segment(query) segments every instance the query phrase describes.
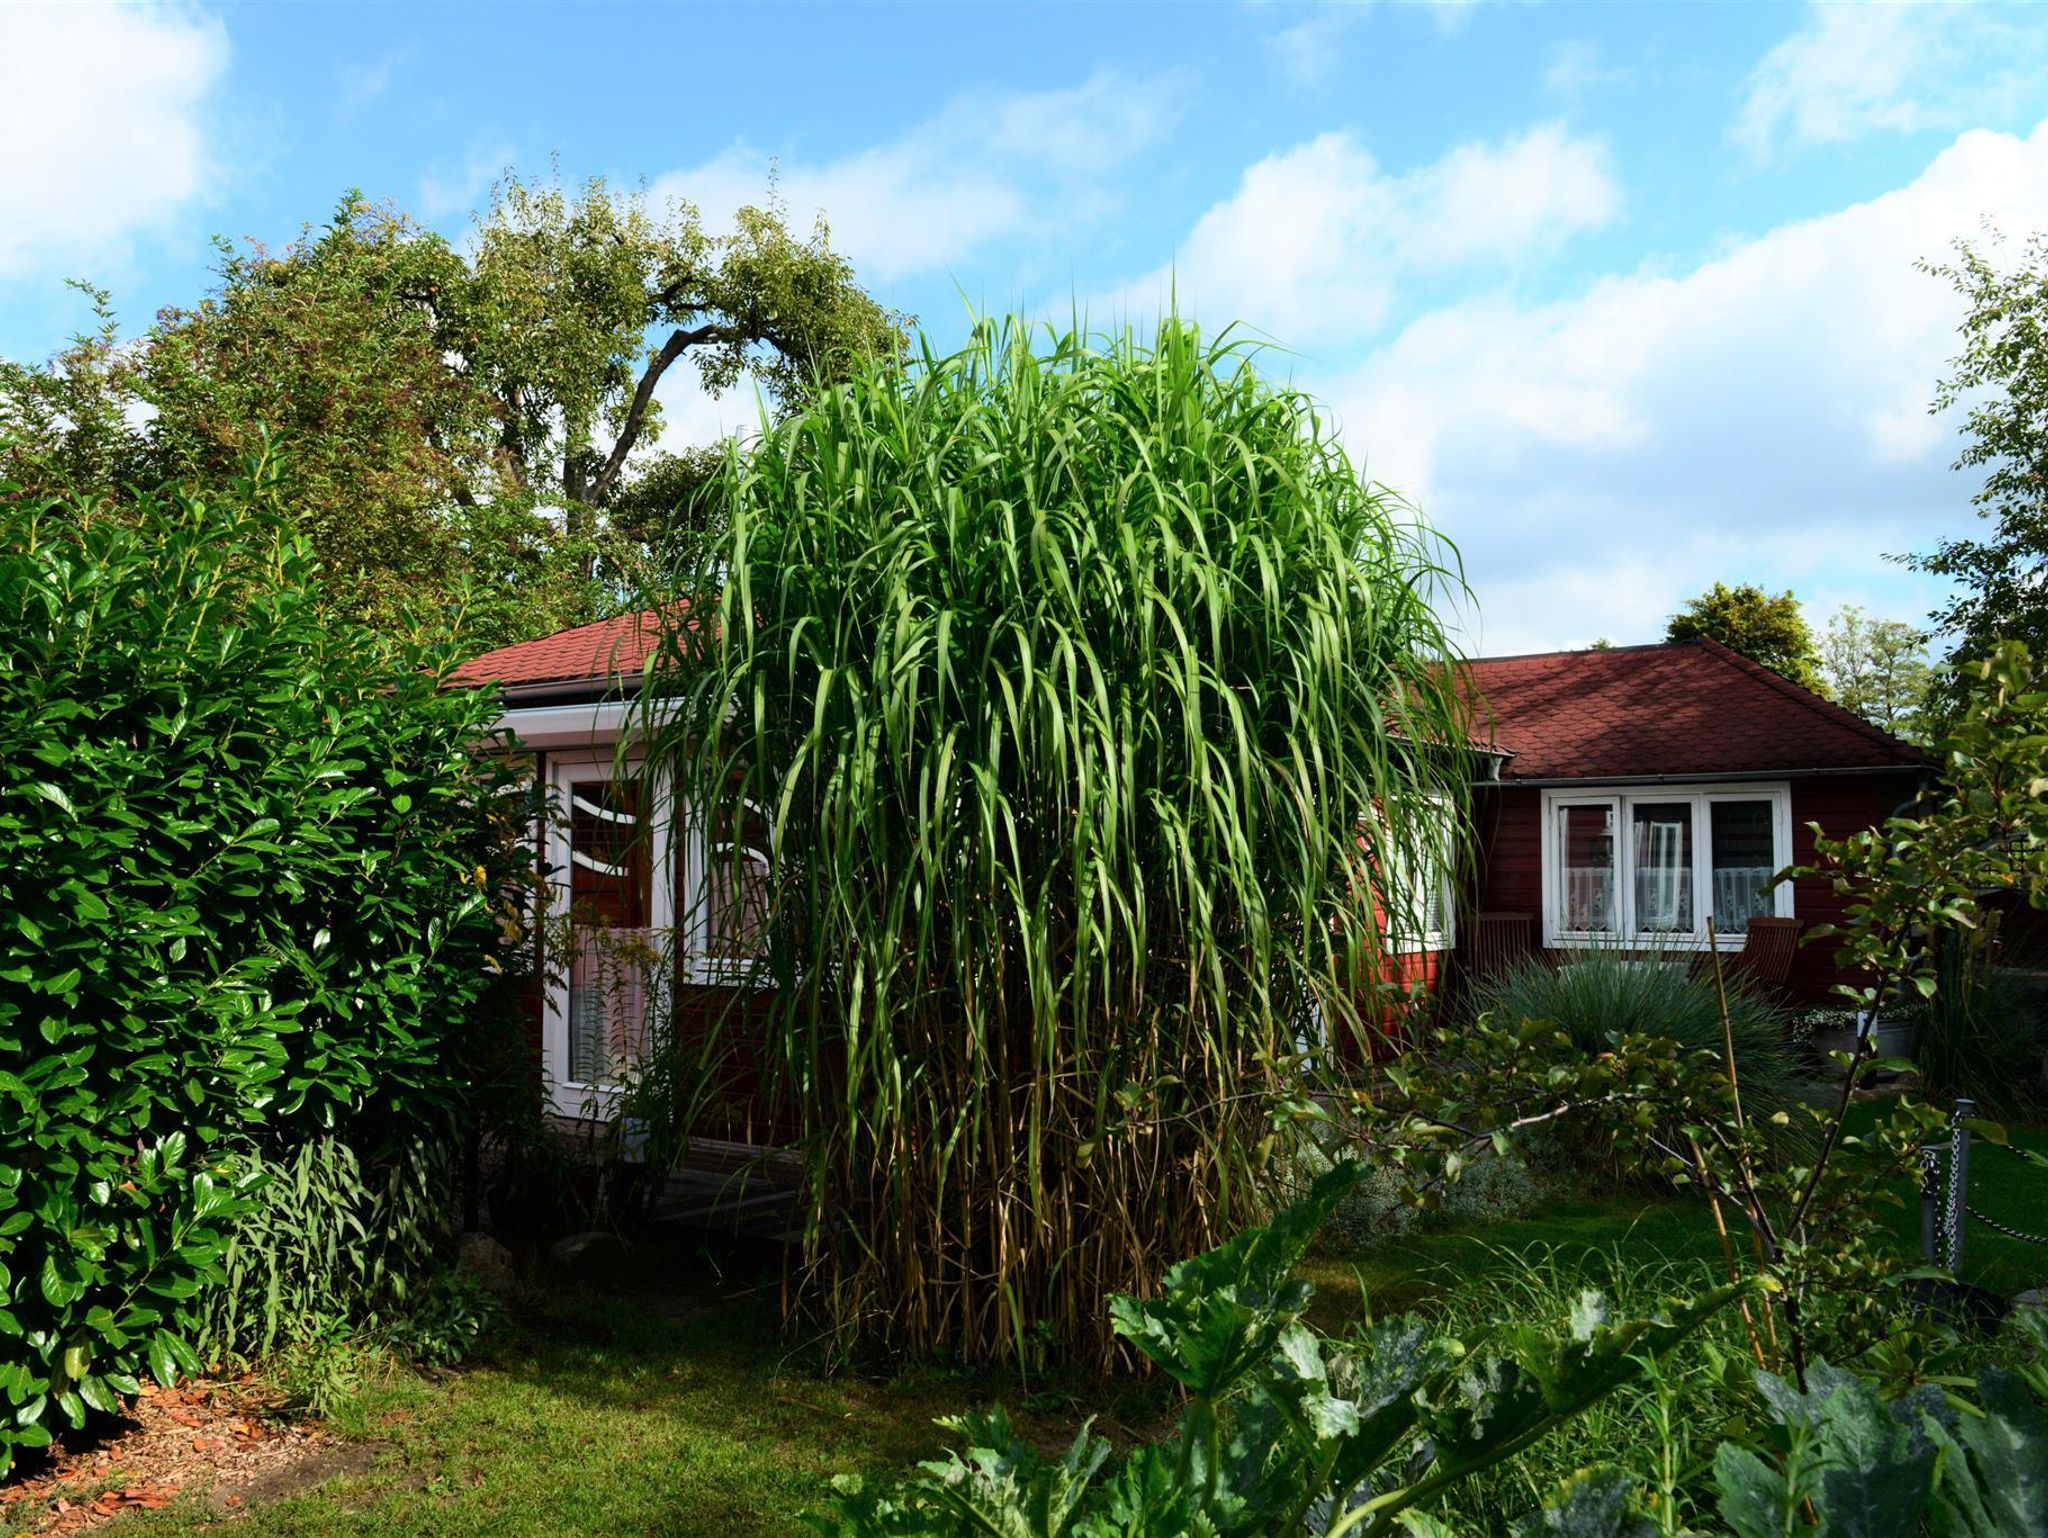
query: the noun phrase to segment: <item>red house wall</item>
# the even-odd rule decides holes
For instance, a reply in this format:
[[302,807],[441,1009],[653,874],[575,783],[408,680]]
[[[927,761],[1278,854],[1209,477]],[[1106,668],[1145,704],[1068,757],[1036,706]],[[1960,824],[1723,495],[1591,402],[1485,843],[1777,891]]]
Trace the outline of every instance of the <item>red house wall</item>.
[[[1529,913],[1532,940],[1540,946],[1543,885],[1541,850],[1541,788],[1500,785],[1476,787],[1474,812],[1478,852],[1468,911]],[[1916,777],[1894,772],[1790,779],[1794,864],[1810,863],[1814,854],[1813,822],[1832,839],[1878,825],[1911,795]],[[1834,984],[1852,980],[1835,964],[1835,943],[1824,939],[1801,944],[1787,980],[1787,990],[1797,1002],[1830,1002]],[[1803,880],[1794,884],[1793,913],[1807,927],[1840,920],[1844,903],[1823,881]],[[1461,943],[1475,931],[1468,923],[1461,935]]]

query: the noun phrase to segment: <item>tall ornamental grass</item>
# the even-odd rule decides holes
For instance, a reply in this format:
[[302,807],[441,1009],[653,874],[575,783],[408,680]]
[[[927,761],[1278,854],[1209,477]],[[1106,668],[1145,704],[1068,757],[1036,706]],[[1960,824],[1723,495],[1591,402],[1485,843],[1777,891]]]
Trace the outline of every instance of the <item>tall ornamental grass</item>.
[[[1458,582],[1434,536],[1350,463],[1305,395],[1263,381],[1246,346],[1169,320],[1151,342],[983,323],[960,353],[858,372],[730,461],[728,536],[661,604],[672,619],[649,719],[657,762],[713,849],[772,848],[764,980],[776,987],[764,1028],[727,1021],[678,1043],[709,1103],[721,1085],[753,1084],[806,1169],[805,1294],[836,1341],[985,1360],[1115,1356],[1103,1303],[1261,1216],[1281,1161],[1276,1126],[1307,1103],[1307,1058],[1371,1025],[1356,1002],[1375,974],[1368,870],[1397,868],[1464,805],[1463,724],[1438,597]],[[739,866],[714,858],[714,888]]]

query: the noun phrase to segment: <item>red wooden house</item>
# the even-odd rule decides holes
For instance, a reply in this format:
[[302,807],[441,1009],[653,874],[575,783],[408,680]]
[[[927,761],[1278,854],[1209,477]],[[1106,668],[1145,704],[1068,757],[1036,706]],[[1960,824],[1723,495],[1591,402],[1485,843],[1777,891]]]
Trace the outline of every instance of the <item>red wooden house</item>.
[[[536,778],[553,792],[559,818],[536,822],[533,836],[566,928],[551,934],[570,954],[551,957],[534,999],[533,1040],[557,1112],[579,1118],[607,1113],[624,1069],[646,1045],[649,991],[657,976],[674,979],[663,995],[678,1027],[687,1031],[691,1017],[724,1010],[739,992],[750,990],[757,916],[746,892],[713,891],[709,852],[672,809],[644,807],[631,735],[633,703],[660,632],[651,616],[622,616],[484,654],[456,672],[456,684],[496,687],[504,708],[500,721],[532,754]],[[731,1097],[738,1116],[750,1113],[744,1092]],[[743,1138],[756,1129],[737,1124],[727,1130]],[[765,869],[766,850],[753,853]]]
[[[1710,915],[1722,950],[1741,950],[1753,917],[1793,920],[1803,929],[1839,918],[1840,901],[1824,882],[1806,880],[1770,887],[1772,873],[1813,858],[1813,824],[1832,838],[1877,825],[1911,799],[1935,768],[1924,753],[1813,693],[1709,640],[1683,643],[1480,659],[1470,666],[1497,758],[1495,775],[1475,788],[1476,857],[1461,907],[1468,916],[1457,955],[1468,968],[1482,964],[1481,947],[1561,952],[1601,945],[1660,951],[1705,951]],[[1793,998],[1821,1002],[1838,980],[1833,947],[1823,941],[1797,949],[1785,985]]]
[[[1812,856],[1811,823],[1833,836],[1874,825],[1911,798],[1933,770],[1924,753],[1711,641],[1476,660],[1470,666],[1484,775],[1475,788],[1476,855],[1460,880],[1444,866],[1413,871],[1411,900],[1385,904],[1404,916],[1388,926],[1395,981],[1427,988],[1512,953],[1608,946],[1647,951],[1704,951],[1710,914],[1724,950],[1741,950],[1755,917],[1812,925],[1838,916],[1838,900],[1819,882],[1770,886],[1775,871]],[[535,754],[537,774],[569,815],[534,835],[562,898],[603,919],[610,936],[640,937],[673,961],[677,1017],[725,1006],[748,984],[755,918],[746,894],[707,891],[708,852],[693,846],[687,818],[656,817],[651,838],[639,837],[648,813],[616,771],[634,759],[619,747],[656,634],[651,620],[629,615],[490,652],[459,670],[457,682],[498,689],[506,726]],[[536,1001],[534,1043],[561,1112],[601,1112],[610,1086],[645,1036],[642,981],[571,932],[575,952]],[[1830,946],[1801,948],[1786,981],[1793,996],[1820,1000],[1837,979]]]

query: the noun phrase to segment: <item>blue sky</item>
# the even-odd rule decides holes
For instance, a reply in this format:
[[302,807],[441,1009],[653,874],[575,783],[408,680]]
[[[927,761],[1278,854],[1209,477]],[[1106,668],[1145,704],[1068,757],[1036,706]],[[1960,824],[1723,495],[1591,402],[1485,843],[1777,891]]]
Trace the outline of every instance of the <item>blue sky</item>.
[[[1246,322],[1285,346],[1269,362],[1323,398],[1368,471],[1408,495],[1462,550],[1477,602],[1464,618],[1469,645],[1485,653],[1654,638],[1681,599],[1717,578],[1795,587],[1818,619],[1842,601],[1917,619],[1939,594],[1884,558],[1971,526],[1972,479],[1951,472],[1955,427],[1924,410],[1954,340],[1955,300],[1911,265],[1990,222],[2016,236],[2048,225],[2048,11],[1980,6],[1266,4],[1190,6],[0,5],[0,352],[43,356],[83,322],[62,278],[87,275],[111,288],[130,325],[205,290],[215,234],[281,243],[358,186],[457,236],[501,169],[602,175],[697,201],[711,225],[761,193],[773,162],[794,216],[823,212],[871,288],[951,340],[972,303],[1062,314],[1077,297],[1099,321],[1152,314],[1170,282],[1205,323]],[[705,436],[752,415],[749,400],[710,401],[681,378],[668,399],[677,436]]]

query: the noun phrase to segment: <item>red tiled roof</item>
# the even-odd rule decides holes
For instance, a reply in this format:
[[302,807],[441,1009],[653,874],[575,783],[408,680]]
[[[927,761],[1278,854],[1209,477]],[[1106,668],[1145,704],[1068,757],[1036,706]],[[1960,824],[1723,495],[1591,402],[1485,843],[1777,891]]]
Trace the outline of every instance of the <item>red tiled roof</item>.
[[549,636],[496,649],[478,656],[455,671],[451,681],[459,685],[519,687],[559,684],[566,690],[579,686],[594,687],[636,681],[660,640],[660,623],[654,611],[642,611],[568,629]]
[[[1851,769],[1920,768],[1931,762],[1919,750],[1790,681],[1710,640],[1683,643],[1480,659],[1469,663],[1470,677],[1490,709],[1491,743],[1512,756],[1501,768],[1504,780],[1593,779]],[[1489,717],[1483,709],[1473,736],[1488,741]]]
[[[1923,753],[1836,705],[1711,641],[1474,659],[1468,675],[1485,699],[1472,736],[1510,756],[1500,771],[1504,780],[1598,779],[1856,769],[1923,768],[1931,763]],[[483,654],[457,670],[452,681],[539,693],[556,684],[565,693],[634,683],[659,643],[660,621],[649,610],[574,628]]]

